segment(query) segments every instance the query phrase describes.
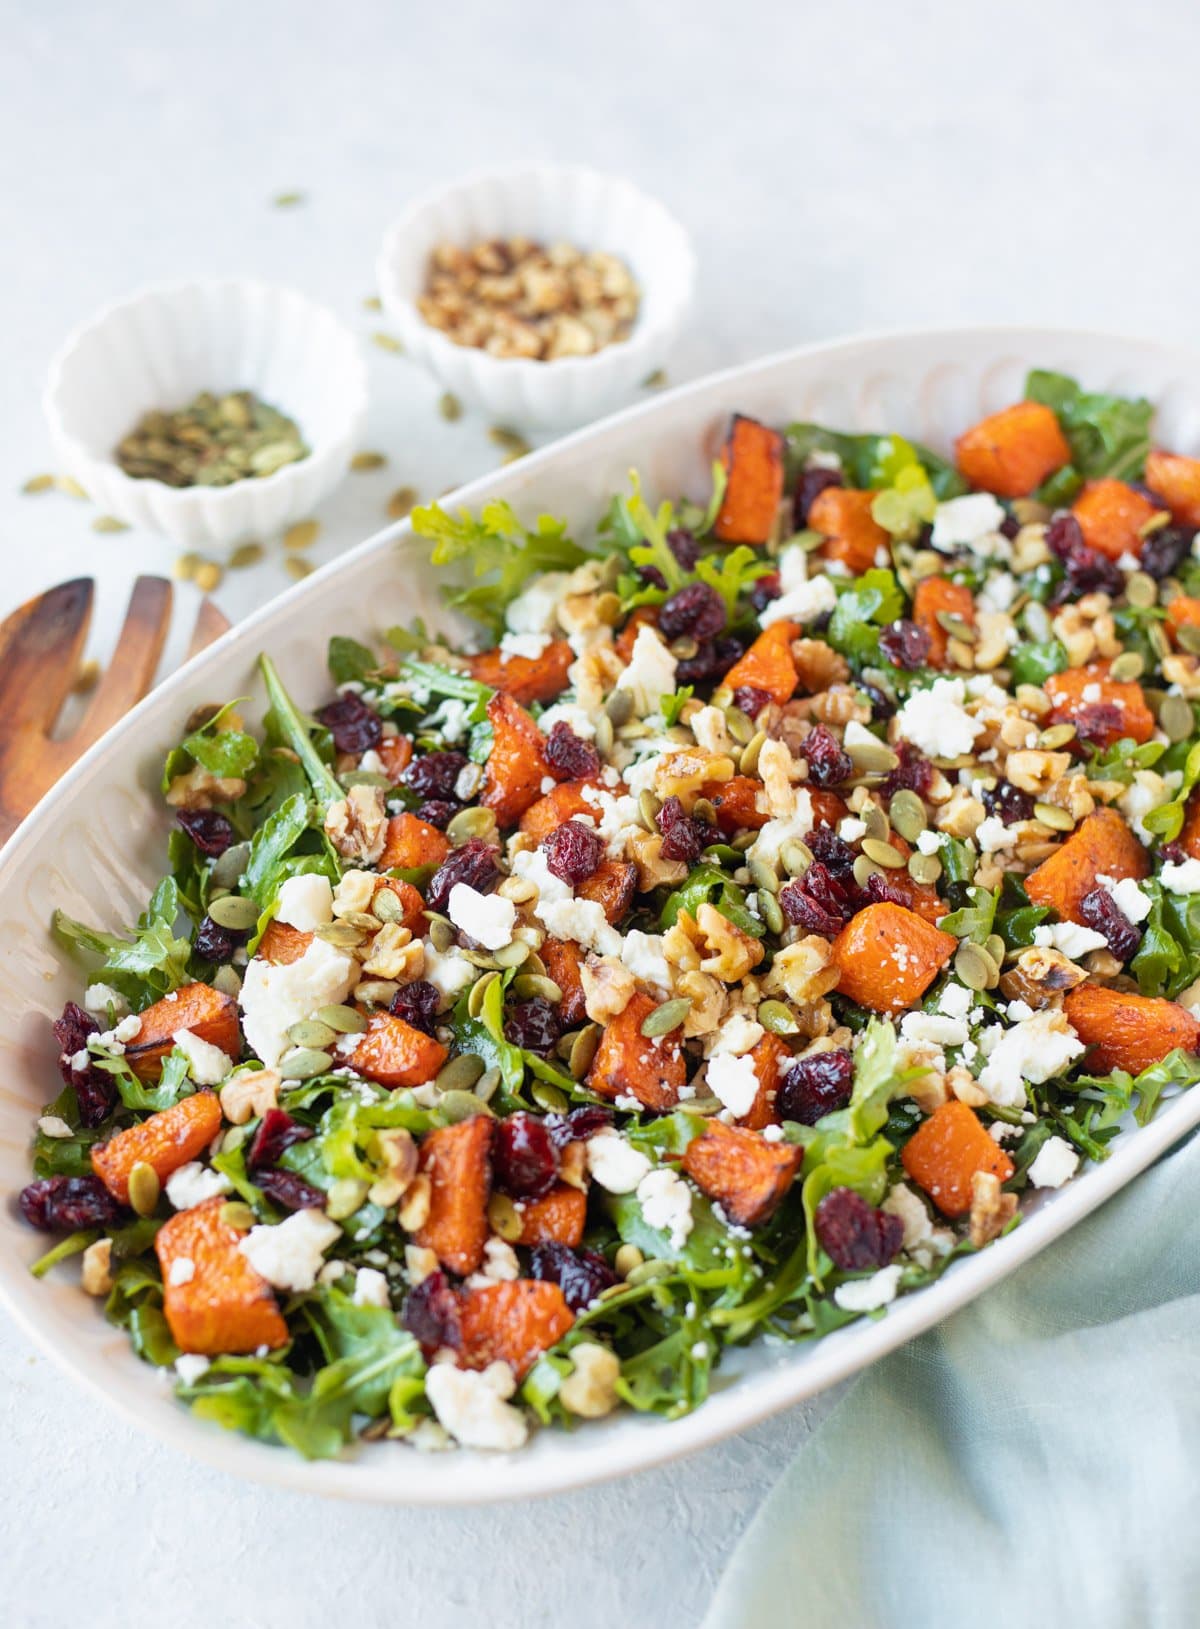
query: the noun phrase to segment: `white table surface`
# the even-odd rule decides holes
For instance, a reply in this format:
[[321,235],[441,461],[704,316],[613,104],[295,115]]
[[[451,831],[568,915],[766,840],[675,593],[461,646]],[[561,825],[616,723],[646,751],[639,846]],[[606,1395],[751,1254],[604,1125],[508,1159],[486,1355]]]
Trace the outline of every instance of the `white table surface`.
[[[92,572],[100,587],[91,654],[106,656],[133,576],[169,569],[174,550],[149,536],[94,534],[88,505],[64,496],[21,497],[25,478],[53,466],[37,402],[47,362],[67,328],[143,280],[243,273],[296,283],[368,333],[381,322],[362,308],[382,227],[416,190],[495,161],[551,156],[626,172],[665,200],[693,232],[702,270],[698,313],[669,370],[674,381],[800,341],[881,326],[1029,319],[1195,341],[1198,10],[1186,0],[1130,5],[1011,0],[1003,7],[867,0],[841,5],[608,0],[601,6],[388,3],[384,0],[176,0],[170,5],[32,0],[7,9],[0,70],[0,276],[5,335],[0,421],[1,611],[61,578]],[[826,1405],[802,1409],[683,1464],[549,1503],[445,1514],[338,1506],[241,1485],[149,1442],[70,1388],[20,1333],[0,1326],[0,1615],[7,1626],[225,1623],[286,1629],[341,1623],[398,1626],[686,1625],[698,1621],[724,1559],[765,1491]],[[366,445],[389,454],[386,471],[353,476],[322,510],[321,561],[382,525],[386,494],[409,483],[427,497],[486,469],[497,456],[478,420],[447,425],[436,415],[437,388],[405,361],[370,347],[372,406]],[[277,541],[260,567],[228,577],[215,598],[234,618],[286,585]],[[175,651],[194,613],[195,589],[179,590]],[[273,209],[274,194],[304,190],[303,208]]]

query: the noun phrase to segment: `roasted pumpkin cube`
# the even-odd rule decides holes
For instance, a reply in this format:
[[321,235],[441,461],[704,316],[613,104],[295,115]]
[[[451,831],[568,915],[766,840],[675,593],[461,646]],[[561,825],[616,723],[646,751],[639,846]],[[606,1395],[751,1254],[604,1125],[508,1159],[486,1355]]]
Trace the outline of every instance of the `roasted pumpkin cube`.
[[92,1167],[114,1198],[124,1204],[129,1202],[129,1177],[135,1165],[143,1162],[152,1166],[162,1185],[180,1167],[198,1158],[221,1130],[222,1116],[218,1099],[212,1091],[204,1091],[185,1098],[179,1102],[116,1134],[107,1141],[94,1147],[91,1152]]
[[[262,1347],[275,1349],[287,1344],[290,1336],[271,1287],[237,1248],[245,1232],[226,1221],[226,1200],[219,1195],[170,1217],[155,1235],[155,1249],[163,1279],[163,1310],[176,1345],[184,1352],[209,1356],[252,1353]],[[172,1267],[186,1260],[193,1270],[183,1283],[172,1282]]]
[[1181,628],[1186,627],[1200,628],[1200,598],[1180,594],[1174,597],[1166,607],[1165,624],[1173,639],[1178,643],[1178,634]]
[[940,1106],[915,1132],[901,1150],[901,1164],[914,1183],[928,1194],[940,1211],[951,1218],[968,1213],[972,1203],[972,1179],[978,1171],[994,1174],[1002,1184],[1011,1178],[1015,1169],[1011,1158],[994,1140],[972,1109],[956,1098]]
[[529,1248],[548,1243],[555,1243],[576,1249],[582,1241],[586,1221],[587,1197],[584,1191],[565,1183],[558,1183],[541,1197],[517,1203],[517,1208],[522,1230],[516,1243]]
[[1154,733],[1155,721],[1146,703],[1144,691],[1138,682],[1116,682],[1108,676],[1109,663],[1093,663],[1084,668],[1071,668],[1046,678],[1044,689],[1053,706],[1046,722],[1052,724],[1079,722],[1086,709],[1097,705],[1115,709],[1111,724],[1096,725],[1095,714],[1086,733],[1089,745],[1106,747],[1127,736],[1140,744],[1149,741]]
[[126,1060],[139,1081],[158,1080],[164,1058],[173,1050],[175,1034],[187,1029],[236,1061],[241,1050],[236,1002],[228,995],[202,983],[190,983],[145,1009],[140,1015],[141,1025],[137,1035],[126,1047]]
[[420,1169],[431,1179],[429,1215],[414,1236],[418,1245],[432,1250],[446,1269],[464,1276],[478,1269],[490,1230],[486,1211],[491,1189],[493,1120],[484,1114],[432,1131],[422,1142],[419,1152]]
[[957,940],[911,910],[887,901],[861,909],[840,932],[832,944],[832,961],[839,971],[838,992],[859,1004],[879,1013],[895,1014],[915,1005],[957,949]]
[[674,1107],[678,1100],[680,1088],[686,1083],[686,1065],[677,1031],[652,1039],[641,1035],[641,1024],[657,1004],[649,995],[636,991],[626,1007],[605,1029],[587,1078],[588,1087],[598,1095],[611,1099],[630,1094],[647,1108],[660,1113]]
[[398,870],[440,866],[450,851],[450,843],[442,831],[411,813],[406,813],[389,818],[384,849],[378,862],[381,870]]
[[917,583],[913,599],[913,621],[929,636],[930,648],[927,663],[930,667],[946,668],[949,643],[951,636],[938,619],[939,612],[955,617],[969,626],[975,626],[974,598],[969,588],[942,576],[929,576]]
[[1087,482],[1071,508],[1089,546],[1115,561],[1127,554],[1137,556],[1142,548],[1144,526],[1160,511],[1144,493],[1120,480],[1104,479]]
[[957,468],[972,486],[1008,498],[1025,497],[1035,491],[1048,477],[1070,461],[1070,449],[1054,412],[1042,403],[1023,401],[981,420],[958,438],[955,444]]
[[758,545],[768,542],[774,534],[784,489],[785,471],[785,443],[783,435],[755,420],[741,415],[734,415],[721,454],[721,462],[727,474],[727,482],[722,502],[714,527],[714,535],[723,541]]
[[1187,856],[1193,858],[1200,858],[1200,797],[1194,791],[1188,798],[1183,826],[1179,836],[1179,840]]
[[779,1117],[773,1104],[782,1069],[791,1058],[791,1052],[779,1037],[771,1033],[765,1033],[750,1052],[758,1082],[758,1088],[750,1110],[738,1123],[749,1129],[758,1131],[770,1124],[778,1123]]
[[761,781],[746,775],[734,775],[727,783],[711,782],[701,786],[701,795],[712,804],[719,829],[727,836],[744,829],[759,830],[770,819],[769,813],[758,808],[758,796],[762,789]]
[[1176,523],[1185,527],[1200,528],[1200,460],[1153,449],[1147,456],[1145,467],[1145,484],[1167,507]]
[[568,1027],[584,1022],[586,1015],[586,1000],[581,977],[582,953],[579,946],[572,941],[547,938],[539,952],[547,974],[560,989],[562,998],[558,1009],[563,1023]]
[[1088,1071],[1103,1074],[1118,1068],[1135,1075],[1159,1061],[1177,1047],[1192,1054],[1200,1050],[1200,1023],[1187,1009],[1170,1000],[1085,983],[1067,993],[1064,1003],[1067,1018],[1080,1038],[1092,1049],[1087,1059]]
[[807,525],[827,538],[820,551],[824,559],[842,561],[853,576],[861,575],[878,564],[880,559],[890,559],[891,535],[873,518],[872,507],[878,492],[869,490],[863,491],[840,487],[826,487],[809,506]]
[[469,658],[470,675],[479,682],[508,695],[524,706],[537,702],[550,702],[567,687],[567,673],[575,658],[572,648],[566,640],[553,640],[537,657],[505,656],[497,648]]
[[480,802],[494,812],[500,827],[514,825],[539,797],[542,780],[552,772],[544,752],[545,740],[533,717],[510,696],[500,693],[492,697],[487,709],[494,733],[493,747],[486,764]]
[[483,1369],[496,1360],[508,1363],[520,1380],[542,1353],[557,1343],[570,1329],[575,1319],[558,1285],[548,1281],[517,1279],[466,1291],[460,1303],[461,1352],[460,1361],[465,1368]]
[[753,1228],[769,1219],[792,1184],[804,1159],[802,1147],[766,1141],[758,1131],[739,1126],[728,1126],[717,1120],[708,1120],[701,1134],[688,1144],[681,1166],[703,1193],[720,1204],[733,1223]]
[[577,815],[582,815],[594,821],[597,815],[597,806],[587,800],[584,789],[593,790],[593,783],[584,781],[567,781],[557,785],[548,793],[540,797],[527,808],[520,818],[520,830],[533,838],[539,844],[553,831]]
[[375,750],[383,764],[383,771],[393,785],[398,784],[404,771],[413,758],[413,744],[410,738],[400,734],[392,736],[384,736]]
[[304,956],[314,937],[312,932],[298,929],[291,925],[274,919],[268,923],[259,942],[256,953],[257,957],[274,965],[292,964]]
[[1054,910],[1061,919],[1081,923],[1080,906],[1084,897],[1096,888],[1098,876],[1105,875],[1118,880],[1129,876],[1139,881],[1148,875],[1149,863],[1145,850],[1119,813],[1113,809],[1101,808],[1085,819],[1066,841],[1025,879],[1026,891],[1031,903]]
[[448,1058],[448,1047],[391,1013],[377,1010],[370,1018],[367,1029],[348,1056],[347,1062],[361,1074],[388,1088],[414,1087],[425,1084],[434,1079]]
[[799,633],[799,625],[783,619],[772,624],[761,633],[725,676],[724,686],[733,691],[746,685],[764,691],[780,706],[790,699],[796,688],[798,672],[790,650],[791,642]]
[[577,897],[601,904],[608,922],[614,924],[620,922],[631,907],[636,887],[637,869],[633,862],[604,858],[594,873],[576,887]]

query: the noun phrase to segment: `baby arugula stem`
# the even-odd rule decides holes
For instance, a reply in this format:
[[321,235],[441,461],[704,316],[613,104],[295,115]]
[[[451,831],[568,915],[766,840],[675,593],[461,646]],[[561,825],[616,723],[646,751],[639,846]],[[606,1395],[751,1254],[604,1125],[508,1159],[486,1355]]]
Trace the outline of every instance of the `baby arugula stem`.
[[343,791],[338,781],[316,750],[302,716],[285,689],[272,660],[265,654],[260,654],[258,661],[280,734],[299,760],[317,797],[326,804],[341,799]]

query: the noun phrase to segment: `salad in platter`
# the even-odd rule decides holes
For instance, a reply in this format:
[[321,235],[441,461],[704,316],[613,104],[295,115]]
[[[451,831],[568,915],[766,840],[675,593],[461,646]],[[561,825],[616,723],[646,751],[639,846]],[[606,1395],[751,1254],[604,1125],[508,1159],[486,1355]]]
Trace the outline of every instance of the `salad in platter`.
[[675,1416],[702,1403],[731,1346],[811,1341],[887,1306],[1018,1224],[1026,1195],[1065,1184],[1124,1127],[1200,1078],[1200,462],[1154,446],[1151,402],[1090,393],[1063,375],[1031,373],[1022,401],[962,431],[951,462],[901,437],[732,419],[707,501],[648,502],[636,480],[585,533],[544,515],[527,527],[506,504],[416,511],[461,635],[398,627],[377,648],[337,632],[329,641],[330,699],[306,717],[263,655],[269,710],[255,732],[236,699],[192,715],[161,782],[174,819],[162,878],[136,924],[117,934],[57,916],[53,931],[82,963],[79,995],[55,1023],[62,1088],[39,1119],[23,1216],[57,1239],[34,1272],[74,1259],[83,1288],[199,1416],[317,1458],[358,1440],[516,1450],[536,1425],[569,1427],[623,1407]]

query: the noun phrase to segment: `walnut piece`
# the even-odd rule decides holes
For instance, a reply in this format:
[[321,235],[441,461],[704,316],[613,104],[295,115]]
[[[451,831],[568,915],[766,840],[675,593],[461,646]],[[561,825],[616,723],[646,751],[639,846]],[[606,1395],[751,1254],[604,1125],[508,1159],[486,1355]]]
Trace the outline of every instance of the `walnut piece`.
[[346,858],[376,863],[382,855],[386,840],[387,820],[383,788],[357,784],[348,790],[347,797],[330,804],[325,816],[324,829],[337,851]]
[[622,962],[612,957],[589,956],[580,966],[580,976],[585,998],[585,1009],[590,1020],[602,1024],[616,1017],[625,1010],[635,991],[635,977]]
[[1015,1214],[1017,1203],[1016,1195],[1002,1193],[998,1177],[992,1172],[976,1171],[971,1179],[972,1199],[969,1228],[970,1243],[978,1249],[998,1236]]

